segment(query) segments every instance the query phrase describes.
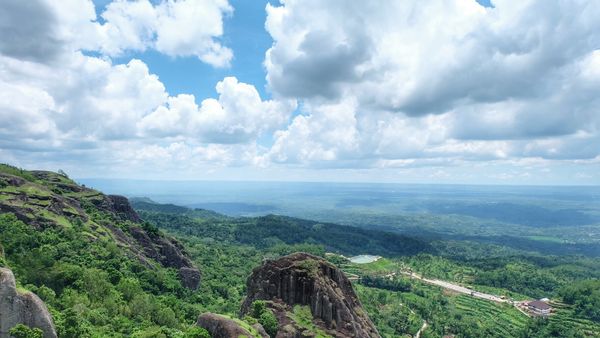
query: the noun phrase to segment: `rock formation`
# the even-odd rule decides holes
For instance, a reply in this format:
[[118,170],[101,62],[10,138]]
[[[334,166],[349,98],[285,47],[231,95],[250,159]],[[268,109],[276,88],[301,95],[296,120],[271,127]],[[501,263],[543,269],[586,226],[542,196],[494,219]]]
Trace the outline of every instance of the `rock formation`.
[[178,269],[180,279],[185,287],[194,290],[198,288],[201,278],[201,274],[184,252],[183,248],[180,243],[171,238],[160,236],[155,236],[144,231],[141,227],[133,226],[128,230],[137,243],[133,243],[138,246],[145,257],[150,258],[160,263],[164,266]]
[[305,305],[310,307],[314,324],[323,329],[326,333],[336,337],[358,337],[362,338],[379,337],[378,332],[364,310],[353,289],[351,284],[342,271],[323,259],[306,253],[297,253],[274,260],[265,262],[261,267],[254,269],[247,282],[248,293],[241,310],[242,316],[250,312],[252,303],[257,300],[265,300],[278,319],[280,328],[277,337],[300,337],[304,335],[302,328],[298,327],[289,314],[292,310],[294,305]]
[[18,324],[22,324],[34,328],[38,328],[42,330],[45,338],[53,338],[57,337],[56,331],[50,313],[42,300],[37,296],[30,292],[26,292],[22,293],[17,290],[14,276],[11,270],[4,268],[0,268],[0,338],[9,338],[9,330]]
[[210,313],[204,313],[198,318],[197,325],[206,329],[210,333],[213,338],[236,338],[240,337],[255,338],[269,338],[260,324],[256,324],[253,328],[255,332],[254,334],[240,325],[239,323],[234,320],[221,315]]

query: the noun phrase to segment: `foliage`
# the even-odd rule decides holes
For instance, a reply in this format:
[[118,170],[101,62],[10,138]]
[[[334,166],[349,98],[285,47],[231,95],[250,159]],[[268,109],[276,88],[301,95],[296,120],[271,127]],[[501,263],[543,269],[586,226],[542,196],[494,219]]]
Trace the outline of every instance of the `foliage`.
[[391,277],[382,277],[366,275],[361,278],[361,283],[366,286],[392,291],[409,292],[411,291],[411,283],[404,278],[400,278],[395,276]]
[[17,167],[6,164],[0,163],[0,173],[3,173],[11,175],[18,176],[28,181],[32,182],[36,181],[36,180],[35,176],[28,171]]
[[271,337],[275,337],[277,333],[278,329],[278,322],[275,316],[271,310],[266,307],[266,301],[257,300],[252,303],[251,307],[250,316],[258,321],[262,325],[265,330]]
[[211,338],[210,334],[209,333],[206,329],[196,326],[192,326],[185,332],[183,338]]
[[278,322],[275,316],[272,312],[271,310],[266,310],[268,311],[263,312],[258,319],[258,322],[262,325],[265,330],[271,337],[275,337],[278,331]]
[[584,280],[564,286],[559,293],[565,302],[574,306],[577,314],[595,321],[600,322],[600,280]]
[[9,332],[12,337],[17,338],[42,338],[43,336],[43,331],[38,328],[30,328],[22,324],[17,324],[15,327],[11,328]]

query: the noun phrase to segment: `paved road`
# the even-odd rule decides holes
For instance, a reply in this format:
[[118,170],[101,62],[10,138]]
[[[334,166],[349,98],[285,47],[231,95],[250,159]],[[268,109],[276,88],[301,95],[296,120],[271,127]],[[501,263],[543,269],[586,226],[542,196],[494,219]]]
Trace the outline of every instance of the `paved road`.
[[501,298],[497,296],[476,291],[462,286],[444,281],[433,279],[428,279],[414,273],[402,272],[404,274],[420,280],[427,283],[438,286],[457,292],[470,295],[474,297],[502,303],[508,302],[508,300]]

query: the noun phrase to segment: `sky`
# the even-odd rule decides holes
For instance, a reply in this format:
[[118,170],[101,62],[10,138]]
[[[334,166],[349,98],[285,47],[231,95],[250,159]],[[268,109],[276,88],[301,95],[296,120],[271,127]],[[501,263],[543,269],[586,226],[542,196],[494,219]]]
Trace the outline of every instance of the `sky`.
[[573,0],[554,1],[536,0],[323,1],[313,0],[158,0],[148,1],[96,0],[2,0],[0,10],[0,161],[29,169],[63,170],[77,178],[116,178],[170,180],[252,180],[544,185],[600,185],[600,19],[600,2]]

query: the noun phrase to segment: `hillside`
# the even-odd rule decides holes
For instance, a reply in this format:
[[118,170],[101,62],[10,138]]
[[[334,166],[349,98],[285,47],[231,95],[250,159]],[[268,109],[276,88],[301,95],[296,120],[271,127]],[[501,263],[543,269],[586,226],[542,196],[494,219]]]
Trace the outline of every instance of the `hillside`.
[[419,239],[383,231],[367,229],[276,215],[270,215],[258,217],[229,217],[205,210],[199,209],[188,209],[168,204],[161,204],[135,201],[131,204],[143,218],[160,228],[179,233],[212,238],[242,245],[250,245],[265,249],[279,244],[292,245],[309,243],[322,246],[328,251],[352,255],[368,252],[375,254],[391,256],[410,255],[421,253],[430,253],[435,254],[436,250],[427,242]]
[[180,243],[139,218],[125,197],[107,195],[77,184],[64,175],[43,171],[25,171],[2,164],[0,171],[0,265],[10,267],[17,277],[17,284],[36,293],[45,301],[53,315],[59,337],[79,337],[93,335],[130,335],[166,326],[183,333],[202,310],[193,300],[193,295],[200,283],[200,271],[192,262]]

